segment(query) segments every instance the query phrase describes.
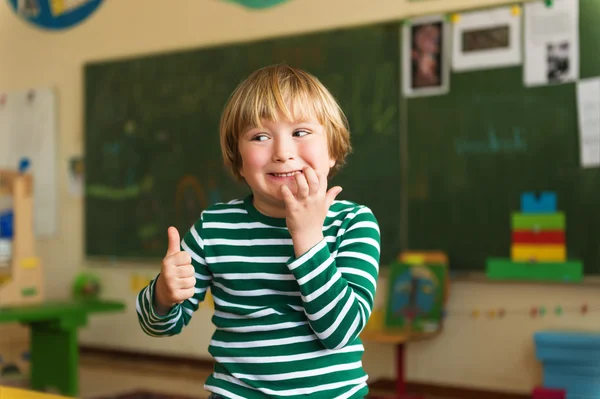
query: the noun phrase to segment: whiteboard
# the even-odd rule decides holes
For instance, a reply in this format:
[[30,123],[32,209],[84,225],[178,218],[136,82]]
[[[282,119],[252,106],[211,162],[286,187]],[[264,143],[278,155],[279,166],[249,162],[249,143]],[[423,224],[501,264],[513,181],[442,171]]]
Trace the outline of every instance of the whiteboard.
[[46,237],[55,234],[57,229],[56,137],[57,126],[56,107],[56,96],[54,90],[50,88],[35,89],[10,92],[0,92],[0,168],[18,170],[20,160],[25,157],[29,159],[30,165],[29,170],[32,174],[34,179],[34,229],[36,237]]

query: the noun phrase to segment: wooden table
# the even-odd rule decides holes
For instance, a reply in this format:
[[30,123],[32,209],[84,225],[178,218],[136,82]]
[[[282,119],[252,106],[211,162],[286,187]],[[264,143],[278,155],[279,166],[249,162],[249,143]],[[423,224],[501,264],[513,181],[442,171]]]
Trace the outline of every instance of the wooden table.
[[[57,389],[61,394],[76,397],[79,392],[79,356],[78,329],[85,326],[89,315],[93,313],[100,313],[120,311],[125,310],[125,306],[122,302],[99,300],[68,300],[64,301],[45,301],[38,304],[0,308],[0,324],[14,322],[28,325],[30,329],[30,344],[31,388],[40,391],[44,391],[49,388]],[[4,395],[0,399],[7,399]]]
[[383,332],[366,331],[361,334],[361,340],[368,342],[372,342],[384,344],[391,344],[395,345],[396,375],[395,393],[391,396],[385,396],[369,394],[367,399],[426,399],[421,395],[411,394],[407,392],[405,376],[405,344],[412,340],[424,338],[420,337],[415,338],[415,335],[407,332],[396,333],[392,332]]
[[0,398],[3,399],[68,399],[65,397],[56,395],[21,389],[9,387],[0,386]]

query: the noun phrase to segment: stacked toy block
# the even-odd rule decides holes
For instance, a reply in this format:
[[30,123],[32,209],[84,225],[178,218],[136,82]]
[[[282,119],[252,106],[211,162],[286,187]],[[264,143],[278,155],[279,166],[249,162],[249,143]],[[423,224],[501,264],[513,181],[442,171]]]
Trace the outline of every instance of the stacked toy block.
[[[547,395],[539,397],[559,397],[562,390],[564,399],[600,399],[600,333],[567,331],[541,331],[534,334],[536,358],[542,362],[543,368],[543,390],[539,390],[540,394],[543,392]],[[555,395],[550,396],[551,392]]]
[[511,221],[511,259],[495,258],[487,259],[486,272],[488,278],[499,280],[520,280],[576,282],[581,281],[583,274],[583,266],[580,261],[567,259],[565,213],[558,211],[556,194],[551,192],[544,192],[537,196],[531,192],[526,192],[521,197],[521,210],[512,214]]
[[543,193],[538,200],[533,193],[523,193],[521,200],[521,212],[513,213],[512,218],[512,238],[511,257],[513,261],[523,261],[538,262],[542,261],[561,262],[566,261],[565,226],[565,217],[563,213],[557,211],[556,200],[556,195],[552,193]]

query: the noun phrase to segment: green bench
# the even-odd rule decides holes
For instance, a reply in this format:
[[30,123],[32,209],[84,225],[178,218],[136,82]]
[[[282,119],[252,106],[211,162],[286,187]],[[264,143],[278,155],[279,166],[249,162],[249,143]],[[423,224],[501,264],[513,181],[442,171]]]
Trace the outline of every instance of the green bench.
[[28,325],[30,329],[30,380],[32,389],[42,391],[52,388],[56,389],[63,395],[75,397],[79,394],[79,354],[78,329],[86,326],[89,314],[121,311],[126,308],[122,302],[101,300],[75,300],[47,301],[33,305],[15,306],[0,308],[0,323],[19,323]]

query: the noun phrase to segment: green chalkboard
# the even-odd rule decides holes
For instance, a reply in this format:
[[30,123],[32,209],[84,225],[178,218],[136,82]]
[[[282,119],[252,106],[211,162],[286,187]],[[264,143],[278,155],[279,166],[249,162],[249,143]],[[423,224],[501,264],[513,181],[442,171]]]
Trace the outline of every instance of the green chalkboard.
[[[510,257],[511,237],[511,212],[520,212],[520,196],[525,191],[554,191],[557,195],[557,208],[566,216],[567,258],[583,260],[586,275],[600,273],[600,168],[583,169],[580,162],[576,87],[574,83],[532,88],[524,87],[522,67],[451,74],[450,93],[446,95],[408,99],[405,106],[407,131],[408,176],[405,186],[408,203],[408,247],[418,249],[434,249],[447,251],[452,270],[484,271],[487,257]],[[597,40],[600,36],[600,9],[594,0],[581,0],[581,77],[600,76],[600,60],[597,49]]]
[[137,259],[163,257],[166,249],[166,230],[171,223],[184,232],[199,216],[201,211],[212,203],[245,196],[249,191],[244,185],[235,183],[223,169],[219,146],[218,127],[220,114],[228,97],[237,85],[255,69],[270,64],[284,62],[303,68],[316,75],[336,96],[349,118],[354,150],[342,172],[331,181],[345,188],[338,198],[351,200],[371,207],[380,223],[382,237],[382,262],[389,262],[399,252],[400,238],[399,74],[399,29],[397,24],[384,24],[261,41],[93,63],[85,65],[85,147],[86,155],[85,252],[88,257],[101,257]]

